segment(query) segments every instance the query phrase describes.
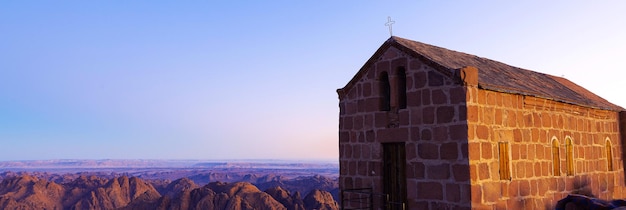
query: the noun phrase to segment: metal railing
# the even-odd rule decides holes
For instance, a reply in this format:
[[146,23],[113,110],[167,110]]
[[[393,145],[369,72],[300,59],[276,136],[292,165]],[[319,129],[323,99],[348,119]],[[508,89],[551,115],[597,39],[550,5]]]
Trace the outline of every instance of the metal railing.
[[340,204],[342,210],[372,210],[376,209],[401,210],[405,210],[407,205],[403,202],[398,202],[390,201],[390,197],[388,194],[378,193],[373,192],[373,188],[356,188],[354,189],[349,189],[341,190],[341,206]]

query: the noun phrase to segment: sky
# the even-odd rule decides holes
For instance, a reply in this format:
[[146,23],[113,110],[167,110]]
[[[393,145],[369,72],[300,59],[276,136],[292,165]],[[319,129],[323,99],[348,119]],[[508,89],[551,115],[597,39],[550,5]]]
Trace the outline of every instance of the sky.
[[360,1],[198,1],[9,1],[0,1],[0,161],[64,159],[338,159],[338,100],[336,89],[343,87],[390,35],[386,24],[388,15],[394,20],[393,35],[495,60],[519,67],[566,78],[625,108],[626,100],[622,95],[626,64],[626,1],[620,1]]

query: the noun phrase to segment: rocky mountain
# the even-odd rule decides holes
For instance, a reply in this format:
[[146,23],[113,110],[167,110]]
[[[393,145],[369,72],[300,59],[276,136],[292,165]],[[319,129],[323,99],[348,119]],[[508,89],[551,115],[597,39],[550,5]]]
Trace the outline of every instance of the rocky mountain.
[[[212,182],[201,187],[188,178],[183,178],[173,181],[148,181],[135,177],[120,176],[111,178],[95,176],[82,176],[67,175],[72,178],[53,175],[36,176],[28,173],[4,173],[0,182],[0,209],[232,209],[236,210],[259,209],[277,210],[326,209],[338,209],[338,205],[329,191],[321,190],[311,190],[303,200],[299,191],[292,193],[277,184],[262,191],[256,186],[249,182]],[[280,184],[282,180],[273,180]],[[320,176],[313,179],[322,179]]]

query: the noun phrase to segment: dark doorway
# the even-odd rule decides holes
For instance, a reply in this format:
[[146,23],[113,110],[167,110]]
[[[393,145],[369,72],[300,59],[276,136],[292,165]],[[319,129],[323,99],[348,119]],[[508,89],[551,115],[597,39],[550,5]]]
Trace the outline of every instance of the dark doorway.
[[405,171],[406,166],[405,143],[383,143],[383,193],[388,195],[387,208],[390,209],[402,209],[406,208],[406,190],[407,186],[406,181],[406,175]]

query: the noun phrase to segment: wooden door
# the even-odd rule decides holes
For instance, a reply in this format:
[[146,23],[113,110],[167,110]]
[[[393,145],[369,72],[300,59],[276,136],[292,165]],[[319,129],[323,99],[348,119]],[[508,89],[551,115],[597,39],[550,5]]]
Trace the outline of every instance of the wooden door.
[[406,181],[406,166],[405,143],[383,143],[383,193],[387,195],[389,199],[388,208],[391,209],[402,209],[406,204],[406,190],[407,186]]

